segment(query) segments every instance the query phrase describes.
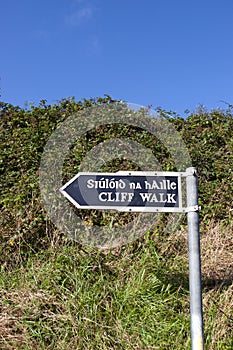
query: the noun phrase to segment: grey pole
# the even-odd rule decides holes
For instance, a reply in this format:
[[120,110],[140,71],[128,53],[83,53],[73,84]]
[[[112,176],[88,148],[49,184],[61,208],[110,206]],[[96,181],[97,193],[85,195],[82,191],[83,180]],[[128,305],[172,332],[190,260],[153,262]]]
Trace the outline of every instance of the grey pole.
[[192,350],[204,350],[203,322],[202,303],[201,267],[200,248],[199,216],[198,209],[198,189],[197,172],[196,168],[191,167],[186,169],[186,183],[187,207],[188,215],[187,213],[188,227],[188,238],[189,260],[189,279],[190,301],[191,334]]

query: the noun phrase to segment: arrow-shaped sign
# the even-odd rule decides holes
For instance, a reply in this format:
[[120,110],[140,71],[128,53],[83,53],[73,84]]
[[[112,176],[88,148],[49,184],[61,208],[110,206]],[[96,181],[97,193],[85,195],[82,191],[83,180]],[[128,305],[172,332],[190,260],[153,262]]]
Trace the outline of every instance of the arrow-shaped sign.
[[119,211],[152,212],[183,212],[186,210],[182,206],[181,181],[182,173],[176,172],[141,172],[135,171],[129,172],[122,171],[115,173],[90,173],[80,172],[60,189],[62,194],[79,209],[114,209]]

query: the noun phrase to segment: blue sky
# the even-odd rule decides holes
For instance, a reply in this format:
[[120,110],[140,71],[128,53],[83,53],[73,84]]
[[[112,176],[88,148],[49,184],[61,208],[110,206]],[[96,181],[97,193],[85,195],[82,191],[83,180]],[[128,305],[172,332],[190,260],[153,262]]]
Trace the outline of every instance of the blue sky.
[[108,94],[115,98],[146,106],[150,104],[174,111],[182,115],[186,109],[193,110],[200,104],[209,108],[227,107],[220,100],[233,104],[233,0],[192,0],[33,0],[0,0],[1,19],[0,23],[1,39],[0,74],[1,101],[23,106],[28,102],[38,103],[41,99],[47,99],[49,103],[55,103],[60,99],[73,96],[77,99],[102,96]]

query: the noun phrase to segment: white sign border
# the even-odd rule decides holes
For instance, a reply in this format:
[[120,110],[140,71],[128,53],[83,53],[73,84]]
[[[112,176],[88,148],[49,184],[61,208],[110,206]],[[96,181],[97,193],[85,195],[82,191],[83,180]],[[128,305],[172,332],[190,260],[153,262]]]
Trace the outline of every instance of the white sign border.
[[[187,176],[187,172],[173,172],[169,171],[165,172],[147,171],[119,171],[115,173],[80,172],[78,173],[62,187],[58,190],[77,208],[80,209],[84,209],[111,210],[115,210],[119,212],[162,212],[173,213],[171,212],[180,213],[186,213],[187,208],[182,206],[182,201],[181,178]],[[140,207],[132,206],[99,206],[90,205],[86,206],[80,205],[64,190],[79,177],[82,175],[99,176],[120,176],[118,175],[127,176],[156,176],[158,177],[173,176],[178,178],[178,189],[179,207],[148,207],[144,206]]]

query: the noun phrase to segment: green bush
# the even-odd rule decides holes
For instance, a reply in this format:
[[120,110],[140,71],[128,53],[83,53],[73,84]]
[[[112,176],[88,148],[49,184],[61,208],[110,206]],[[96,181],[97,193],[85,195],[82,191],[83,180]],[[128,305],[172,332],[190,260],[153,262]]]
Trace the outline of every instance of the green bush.
[[[46,215],[41,204],[38,180],[38,172],[43,149],[49,137],[56,127],[70,115],[83,109],[94,105],[115,102],[107,95],[106,97],[75,102],[74,98],[66,99],[55,105],[48,105],[43,99],[38,106],[32,106],[27,110],[6,103],[0,102],[1,120],[1,194],[1,207],[2,227],[0,235],[0,241],[3,247],[10,249],[9,242],[13,245],[14,240],[19,238],[36,249],[46,245],[48,233],[52,235],[55,228],[46,221]],[[171,112],[158,111],[171,122],[180,133],[189,151],[194,166],[198,168],[199,176],[199,191],[200,203],[202,207],[201,218],[204,223],[212,219],[231,223],[231,216],[233,185],[232,177],[233,167],[233,141],[232,137],[233,123],[233,117],[230,109],[222,111],[214,110],[209,112],[199,109],[185,120]],[[78,166],[85,154],[94,146],[112,137],[122,137],[137,141],[154,152],[164,170],[173,170],[174,166],[169,153],[166,149],[154,136],[139,128],[115,124],[94,129],[88,132],[71,151],[64,167],[64,178],[68,179],[78,171]],[[140,170],[134,164],[119,159],[108,164],[105,170],[112,171],[133,169]],[[86,216],[90,215],[97,225],[105,224],[102,215],[96,212],[84,211],[80,215]],[[130,214],[119,214],[122,222],[130,219]]]

